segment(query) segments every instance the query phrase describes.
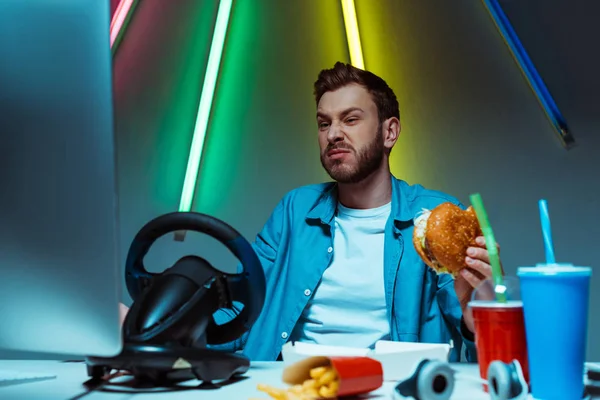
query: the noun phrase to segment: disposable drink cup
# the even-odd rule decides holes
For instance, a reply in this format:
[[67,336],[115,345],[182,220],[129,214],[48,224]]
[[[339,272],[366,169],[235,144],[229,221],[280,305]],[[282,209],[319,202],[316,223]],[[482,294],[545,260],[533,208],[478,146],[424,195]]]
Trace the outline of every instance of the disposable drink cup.
[[527,350],[527,345],[524,322],[523,306],[521,301],[507,301],[506,303],[479,301],[469,303],[474,317],[476,345],[481,378],[487,381],[487,373],[490,363],[498,360],[508,364],[517,359],[520,364],[527,382],[529,382]]
[[539,265],[535,267],[520,267],[517,274],[520,279],[521,291],[528,344],[529,369],[531,380],[531,391],[534,398],[548,400],[580,400],[584,392],[584,366],[586,349],[591,268],[564,265]]
[[494,361],[501,361],[505,363],[510,363],[516,360],[520,363],[525,379],[529,382],[527,342],[525,331],[523,307],[519,292],[518,281],[515,277],[504,277],[506,303],[496,301],[493,282],[489,280],[481,284],[473,294],[473,299],[469,304],[473,317],[475,329],[475,342],[481,378],[487,382],[487,374],[490,363]]

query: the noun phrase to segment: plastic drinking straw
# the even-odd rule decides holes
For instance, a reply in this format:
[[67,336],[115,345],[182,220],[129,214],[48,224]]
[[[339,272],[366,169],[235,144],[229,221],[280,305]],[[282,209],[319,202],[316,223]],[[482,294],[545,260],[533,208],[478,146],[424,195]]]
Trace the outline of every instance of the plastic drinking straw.
[[550,220],[548,211],[547,202],[544,198],[538,201],[539,207],[541,223],[544,245],[546,261],[547,264],[555,264],[555,259],[554,248],[553,244]]
[[480,194],[477,193],[470,196],[470,200],[476,213],[480,225],[485,239],[485,242],[488,252],[492,269],[492,275],[495,287],[496,298],[497,302],[506,303],[505,288],[503,278],[502,269],[500,263],[497,246],[491,226]]

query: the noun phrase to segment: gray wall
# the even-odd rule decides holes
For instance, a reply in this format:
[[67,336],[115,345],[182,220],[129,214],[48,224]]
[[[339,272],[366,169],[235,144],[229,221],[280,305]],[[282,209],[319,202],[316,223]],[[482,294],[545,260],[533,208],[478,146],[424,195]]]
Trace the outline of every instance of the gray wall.
[[[402,133],[392,159],[393,173],[407,181],[446,191],[467,203],[469,193],[481,192],[502,249],[501,255],[507,273],[514,274],[517,266],[539,263],[544,257],[536,202],[541,197],[548,199],[555,235],[557,259],[595,267],[597,255],[592,244],[600,235],[597,173],[600,163],[595,151],[600,145],[598,116],[593,114],[599,104],[598,52],[594,51],[600,32],[595,20],[599,7],[597,3],[561,0],[502,3],[568,122],[579,144],[569,152],[563,149],[480,1],[467,2],[388,0],[357,0],[357,10],[367,68],[384,77],[397,93],[401,107]],[[232,224],[252,240],[281,196],[293,187],[326,179],[318,161],[312,84],[319,70],[339,60],[348,60],[341,10],[337,1],[308,0],[289,2],[273,0],[237,0],[234,6],[193,210],[209,213]],[[116,100],[119,147],[123,258],[133,234],[151,217],[177,209],[197,102],[218,2],[181,1],[177,7],[158,0],[143,0],[115,59]],[[189,251],[198,251],[221,268],[230,269],[236,262],[211,239],[191,234],[183,245],[168,237],[161,239],[147,258],[149,268],[158,271]],[[599,304],[600,277],[593,276],[591,303]],[[600,360],[600,345],[589,340],[588,357]],[[600,335],[600,319],[591,318],[589,338]]]

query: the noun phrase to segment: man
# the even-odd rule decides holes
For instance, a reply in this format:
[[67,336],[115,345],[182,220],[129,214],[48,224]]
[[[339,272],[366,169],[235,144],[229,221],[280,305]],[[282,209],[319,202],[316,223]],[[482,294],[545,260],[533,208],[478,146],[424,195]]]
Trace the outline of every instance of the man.
[[412,245],[413,219],[418,212],[447,201],[460,204],[457,200],[442,193],[407,184],[392,177],[388,159],[400,133],[399,108],[396,96],[383,79],[374,74],[337,62],[333,68],[321,71],[315,84],[318,133],[322,165],[335,182],[301,187],[290,192],[278,204],[253,245],[266,273],[267,294],[263,312],[249,333],[232,345],[234,349],[242,349],[251,360],[276,360],[282,347],[289,340],[336,345],[372,347],[377,340],[412,341],[454,343],[452,361],[458,361],[462,344],[466,345],[467,360],[476,361],[472,316],[467,311],[467,303],[475,286],[492,274],[484,239],[478,238],[479,247],[469,249],[465,261],[468,267],[454,280],[448,275],[438,275],[421,261]]
[[[400,133],[399,108],[396,96],[383,79],[373,74],[338,62],[333,68],[321,71],[315,84],[318,133],[322,165],[335,182],[300,187],[288,193],[278,204],[253,245],[265,271],[267,293],[263,311],[251,330],[234,343],[218,347],[232,351],[241,350],[252,360],[277,360],[284,344],[290,340],[333,345],[372,347],[377,340],[386,339],[396,341],[454,343],[451,361],[458,361],[463,343],[468,361],[476,361],[472,318],[466,307],[474,287],[492,274],[484,239],[478,238],[479,247],[469,249],[465,261],[468,267],[454,281],[450,275],[438,275],[421,261],[412,245],[413,219],[424,208],[430,209],[443,202],[461,203],[448,195],[408,184],[392,177],[388,159]],[[225,311],[215,316],[224,321],[230,314]]]

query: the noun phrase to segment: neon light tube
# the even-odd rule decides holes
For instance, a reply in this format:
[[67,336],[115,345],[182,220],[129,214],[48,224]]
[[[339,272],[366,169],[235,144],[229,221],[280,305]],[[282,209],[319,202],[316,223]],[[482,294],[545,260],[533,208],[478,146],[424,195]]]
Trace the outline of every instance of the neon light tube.
[[205,139],[217,79],[232,6],[233,0],[221,0],[219,6],[209,57],[199,104],[197,116],[188,161],[179,208],[179,212],[186,212],[191,210]]
[[538,73],[505,14],[496,0],[482,0],[501,35],[511,52],[515,60],[554,128],[560,139],[564,147],[568,149],[572,147],[576,144],[574,138],[570,132],[564,119],[549,91]]
[[357,19],[354,0],[341,0],[347,38],[351,62],[352,65],[363,70],[365,68],[361,45],[360,36]]
[[134,3],[137,3],[137,0],[121,0],[119,3],[111,21],[110,28],[110,45],[111,49],[113,48],[115,43],[124,29],[126,22],[128,22],[130,18],[130,12],[133,11]]

